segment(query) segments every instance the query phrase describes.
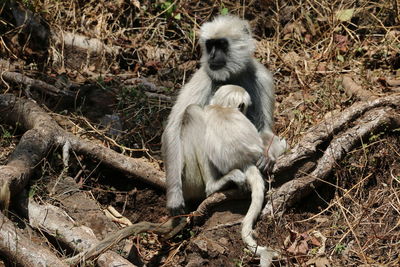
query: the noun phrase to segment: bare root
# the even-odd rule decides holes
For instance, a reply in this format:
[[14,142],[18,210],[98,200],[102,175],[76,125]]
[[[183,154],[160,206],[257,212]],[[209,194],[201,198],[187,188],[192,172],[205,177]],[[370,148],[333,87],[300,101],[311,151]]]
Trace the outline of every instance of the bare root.
[[1,228],[0,235],[0,250],[7,258],[11,259],[13,263],[22,266],[27,266],[31,267],[40,266],[68,266],[59,259],[48,249],[32,242],[29,238],[25,237],[20,230],[16,227],[12,221],[11,221],[0,212],[0,224]]
[[333,118],[329,118],[314,126],[308,130],[299,143],[292,148],[291,151],[281,156],[277,161],[273,169],[273,173],[275,177],[281,177],[288,176],[290,180],[297,174],[298,170],[305,166],[305,162],[315,162],[317,158],[321,156],[317,149],[325,143],[330,141],[333,137],[341,131],[346,128],[346,126],[369,110],[386,106],[398,107],[400,102],[400,95],[391,95],[389,96],[383,97],[368,101],[357,102],[342,112],[338,114]]
[[[11,197],[22,190],[29,180],[30,174],[33,169],[45,156],[53,145],[64,146],[64,144],[69,143],[71,149],[79,153],[83,153],[101,161],[101,162],[125,173],[130,174],[160,189],[165,189],[164,173],[147,160],[140,158],[132,158],[120,154],[110,149],[82,139],[71,134],[62,129],[48,114],[33,101],[24,99],[20,99],[12,95],[0,95],[0,107],[6,120],[13,122],[18,122],[27,132],[24,134],[16,148],[9,158],[6,166],[0,166],[0,186],[8,185]],[[2,199],[3,203],[8,199]]]
[[144,221],[136,224],[131,225],[116,232],[110,235],[103,240],[92,246],[88,249],[71,258],[67,259],[66,262],[71,265],[76,265],[81,262],[94,258],[103,253],[122,240],[131,236],[134,235],[145,232],[153,232],[160,235],[163,235],[164,240],[170,239],[178,233],[190,223],[190,219],[194,218],[198,221],[203,220],[207,215],[210,209],[215,206],[220,204],[226,200],[241,199],[243,198],[243,194],[238,194],[238,190],[229,190],[227,191],[214,193],[202,202],[197,209],[190,215],[187,218],[183,217],[179,221],[178,218],[172,218],[163,223],[153,223]]
[[[385,126],[386,131],[400,125],[400,116],[398,112],[400,104],[400,95],[391,95],[366,101],[358,102],[333,118],[328,118],[308,131],[300,142],[288,153],[279,158],[273,170],[274,179],[279,180],[283,177],[290,180],[271,193],[262,212],[263,216],[281,215],[286,209],[308,194],[327,179],[338,162],[364,138]],[[67,148],[90,156],[114,168],[137,177],[141,180],[161,189],[165,189],[164,173],[145,159],[134,159],[120,154],[112,150],[81,139],[64,130],[45,112],[33,101],[21,99],[11,95],[1,95],[0,100],[0,107],[8,120],[12,122],[19,122],[26,131],[5,166],[0,166],[1,201],[7,206],[9,197],[15,195],[25,187],[34,168],[54,145],[63,146],[68,143]],[[198,208],[189,217],[179,221],[173,218],[164,223],[141,222],[125,228],[110,235],[102,241],[97,241],[93,234],[84,227],[76,227],[66,214],[60,209],[49,205],[42,206],[32,202],[29,207],[31,224],[51,234],[58,233],[60,241],[81,252],[77,255],[65,261],[70,265],[76,265],[99,256],[98,263],[102,267],[113,262],[125,262],[119,256],[109,250],[113,245],[130,236],[149,231],[162,235],[167,240],[188,225],[190,217],[198,222],[205,218],[212,207],[224,201],[246,197],[234,190],[215,193],[201,203]],[[17,253],[8,249],[3,243],[1,250],[12,258],[19,257]],[[4,225],[13,225],[2,214]],[[82,239],[82,243],[74,245],[75,238]],[[48,216],[46,220],[41,219],[44,211]],[[59,260],[53,255],[45,259]],[[14,235],[18,235],[14,228]]]
[[[325,121],[309,130],[300,143],[287,155],[282,156],[274,170],[275,179],[278,180],[283,172],[287,172],[293,177],[299,177],[287,182],[270,194],[268,201],[262,212],[263,216],[281,215],[286,209],[304,197],[327,178],[334,168],[336,164],[342,160],[346,154],[358,144],[361,140],[384,126],[389,130],[400,125],[400,117],[395,108],[399,109],[400,103],[400,95],[394,95],[370,101],[357,103],[345,110],[336,117],[332,119],[332,122]],[[301,168],[307,161],[304,159],[316,159],[317,163],[306,171]],[[329,143],[321,156],[318,147],[325,143]],[[344,126],[354,124],[354,126],[346,130]]]

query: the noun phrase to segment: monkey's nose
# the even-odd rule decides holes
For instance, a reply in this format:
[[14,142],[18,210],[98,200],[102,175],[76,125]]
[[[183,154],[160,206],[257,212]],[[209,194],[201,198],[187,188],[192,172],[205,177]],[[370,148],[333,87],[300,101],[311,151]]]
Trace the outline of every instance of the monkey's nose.
[[225,66],[225,62],[210,62],[209,66],[211,70],[218,70],[224,67]]

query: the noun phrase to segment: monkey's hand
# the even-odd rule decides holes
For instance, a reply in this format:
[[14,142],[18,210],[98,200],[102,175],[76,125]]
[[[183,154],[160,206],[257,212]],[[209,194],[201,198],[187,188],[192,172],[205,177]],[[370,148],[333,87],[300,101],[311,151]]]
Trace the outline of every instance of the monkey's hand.
[[271,141],[269,141],[264,150],[264,152],[256,164],[256,165],[262,173],[268,172],[272,171],[272,169],[278,157],[284,153],[287,149],[287,143],[285,139],[283,138],[279,138],[278,136],[274,136]]

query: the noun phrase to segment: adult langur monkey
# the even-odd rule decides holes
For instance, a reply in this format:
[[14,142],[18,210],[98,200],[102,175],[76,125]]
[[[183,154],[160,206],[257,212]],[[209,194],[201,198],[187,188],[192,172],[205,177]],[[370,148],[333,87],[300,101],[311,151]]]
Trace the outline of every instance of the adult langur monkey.
[[261,257],[261,267],[270,266],[273,258],[277,255],[275,251],[266,247],[258,246],[252,235],[252,228],[254,223],[261,211],[264,198],[264,181],[260,172],[255,164],[262,155],[264,150],[262,140],[256,128],[244,115],[251,104],[250,95],[241,87],[233,85],[224,85],[218,89],[208,105],[204,109],[197,105],[189,105],[184,113],[182,125],[182,142],[185,166],[184,167],[183,192],[185,200],[191,202],[204,199],[205,195],[209,195],[219,190],[229,182],[234,182],[242,189],[249,186],[251,190],[251,205],[242,222],[242,238],[248,248]]
[[255,47],[254,39],[252,38],[248,22],[233,16],[219,16],[212,21],[204,24],[200,31],[200,45],[202,49],[201,68],[196,72],[188,83],[182,88],[169,116],[168,122],[162,137],[162,148],[166,174],[167,190],[167,207],[173,215],[185,213],[185,201],[182,189],[183,171],[184,166],[195,163],[185,161],[185,156],[183,150],[183,141],[181,137],[184,112],[190,104],[196,104],[202,107],[208,104],[216,89],[225,84],[233,84],[245,88],[251,98],[252,104],[246,113],[248,118],[255,126],[259,132],[263,142],[265,158],[272,162],[286,149],[286,142],[275,136],[272,131],[273,124],[274,98],[274,92],[272,75],[265,67],[253,58],[253,54]]

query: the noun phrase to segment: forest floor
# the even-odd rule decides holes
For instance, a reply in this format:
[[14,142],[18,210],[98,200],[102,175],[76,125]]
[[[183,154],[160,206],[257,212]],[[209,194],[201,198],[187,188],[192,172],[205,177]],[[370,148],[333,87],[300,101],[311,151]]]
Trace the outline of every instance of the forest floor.
[[[18,97],[34,99],[64,130],[133,158],[145,157],[162,169],[160,137],[177,93],[198,67],[201,54],[197,40],[199,27],[215,15],[228,12],[249,19],[257,44],[255,57],[273,73],[276,93],[275,130],[288,141],[290,147],[294,147],[311,127],[339,113],[365,97],[381,97],[400,94],[400,2],[394,1],[351,0],[269,1],[142,1],[132,0],[62,1],[37,0],[20,2],[20,7],[0,8],[0,72],[17,72],[74,94],[48,93],[0,76],[0,94],[10,93]],[[273,266],[400,266],[400,128],[373,132],[336,164],[328,180],[281,215],[269,220],[259,220],[256,226],[258,242],[283,251],[282,258]],[[62,149],[54,148],[36,167],[26,188],[30,198],[42,204],[48,203],[63,208],[77,223],[89,226],[100,240],[123,225],[105,216],[103,211],[111,206],[132,223],[143,221],[162,222],[168,217],[163,191],[117,171],[88,156],[71,153],[68,168],[63,167]],[[137,265],[158,266],[256,266],[258,261],[241,242],[239,221],[250,203],[236,200],[217,206],[204,224],[188,227],[173,239],[164,241],[154,233],[143,233],[122,241],[112,249]],[[12,200],[9,216],[32,241],[48,247],[61,259],[75,254],[39,231],[32,230]],[[5,165],[24,132],[15,124],[0,122],[0,165]],[[66,33],[92,38],[90,45],[67,45]],[[343,84],[344,77],[349,77],[363,89],[347,90]],[[66,183],[80,194],[68,194],[61,190]],[[27,31],[23,26],[26,13],[33,18]],[[13,267],[13,261],[2,255],[3,264]]]

